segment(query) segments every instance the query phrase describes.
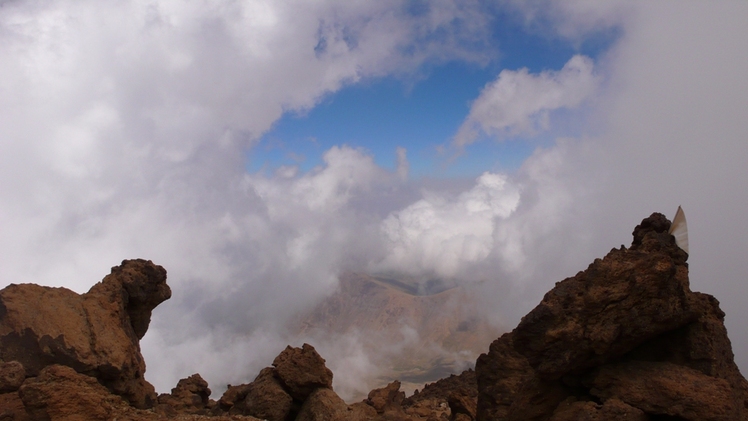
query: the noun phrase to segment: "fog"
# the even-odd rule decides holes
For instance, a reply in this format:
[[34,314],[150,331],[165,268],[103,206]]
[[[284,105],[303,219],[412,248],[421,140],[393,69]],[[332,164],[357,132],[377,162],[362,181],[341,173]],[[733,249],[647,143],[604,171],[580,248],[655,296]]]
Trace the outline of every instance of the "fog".
[[[123,259],[141,257],[166,267],[174,297],[155,309],[150,330],[141,343],[148,369],[145,377],[163,393],[179,379],[199,371],[217,391],[227,383],[248,382],[289,343],[284,323],[334,291],[338,274],[346,270],[395,272],[447,277],[482,292],[486,315],[497,324],[512,327],[556,282],[581,270],[613,247],[630,244],[633,227],[655,210],[671,218],[681,204],[689,221],[691,288],[719,298],[739,366],[748,370],[748,335],[739,323],[746,315],[748,229],[736,222],[748,209],[748,198],[741,189],[748,180],[748,77],[748,5],[744,2],[527,2],[474,3],[430,2],[415,14],[407,2],[188,2],[155,0],[138,2],[77,1],[37,2],[0,1],[0,285],[28,282],[86,291]],[[475,179],[436,180],[409,176],[408,144],[392,152],[399,164],[394,170],[378,166],[370,152],[356,145],[339,145],[326,151],[321,165],[309,171],[285,166],[274,172],[248,172],[245,162],[263,136],[284,113],[308,110],[343,87],[386,76],[415,74],[425,66],[456,60],[482,65],[496,51],[486,37],[495,9],[507,11],[532,33],[580,44],[609,30],[619,34],[612,46],[597,58],[574,55],[563,68],[536,73],[523,69],[504,69],[476,98],[446,153],[458,153],[477,142],[520,142],[514,136],[545,136],[553,140],[530,155],[518,170],[503,174],[480,168]],[[377,356],[354,337],[309,337],[335,373],[335,389],[355,391],[356,383],[376,374]],[[571,124],[578,135],[556,135]]]

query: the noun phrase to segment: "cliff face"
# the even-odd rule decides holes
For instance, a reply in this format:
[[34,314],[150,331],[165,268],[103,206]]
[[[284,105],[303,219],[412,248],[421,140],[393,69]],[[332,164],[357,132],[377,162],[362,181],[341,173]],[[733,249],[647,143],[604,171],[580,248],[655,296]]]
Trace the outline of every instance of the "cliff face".
[[67,421],[87,419],[150,420],[269,420],[273,421],[344,420],[460,420],[600,420],[748,420],[748,384],[736,367],[723,321],[725,316],[714,297],[689,290],[687,254],[674,243],[666,217],[655,213],[635,228],[632,247],[615,249],[582,272],[557,284],[514,330],[499,337],[477,361],[476,370],[443,379],[406,398],[397,381],[371,391],[365,400],[348,405],[332,389],[333,374],[312,345],[286,349],[249,384],[231,386],[218,401],[211,399],[208,384],[197,374],[181,380],[171,393],[156,397],[151,386],[141,378],[145,367],[137,343],[147,329],[151,310],[170,295],[164,269],[143,260],[126,261],[87,293],[82,296],[61,288],[45,288],[32,285],[11,285],[0,292],[0,419]]
[[491,344],[489,352],[480,356],[475,367],[478,377],[478,420],[645,420],[665,416],[683,420],[747,420],[748,385],[734,363],[730,342],[723,324],[724,315],[714,297],[689,291],[687,254],[676,245],[673,236],[667,233],[671,223],[662,214],[653,214],[634,229],[634,240],[630,248],[615,249],[602,259],[595,260],[586,270],[558,283],[512,332],[505,334]]

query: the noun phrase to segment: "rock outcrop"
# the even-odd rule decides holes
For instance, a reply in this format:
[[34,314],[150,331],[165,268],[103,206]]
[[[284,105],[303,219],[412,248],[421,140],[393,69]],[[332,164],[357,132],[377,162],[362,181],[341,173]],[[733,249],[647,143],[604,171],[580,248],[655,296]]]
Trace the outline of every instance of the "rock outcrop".
[[169,415],[185,414],[206,415],[210,414],[217,403],[210,400],[211,391],[208,386],[208,383],[198,374],[194,374],[187,378],[179,380],[175,388],[172,389],[171,394],[163,394],[159,395],[158,400],[157,411]]
[[186,413],[165,414],[157,411],[136,409],[120,396],[113,394],[92,377],[77,372],[68,366],[50,365],[41,370],[38,376],[26,379],[19,392],[25,411],[16,411],[11,419],[16,421],[23,420],[73,421],[92,420],[145,421],[162,421],[166,420],[185,421],[209,420],[214,421],[260,421],[254,417],[208,416],[193,415]]
[[230,386],[218,402],[219,413],[248,415],[271,421],[297,420],[301,421],[324,420],[361,420],[370,419],[377,412],[360,405],[347,405],[332,389],[333,374],[325,365],[325,361],[310,344],[303,344],[302,348],[294,348],[289,346],[276,357],[271,367],[264,368],[251,384]]
[[140,352],[139,341],[147,330],[153,308],[172,295],[166,283],[166,270],[145,260],[126,260],[86,293],[81,295],[67,289],[44,287],[31,284],[11,285],[0,291],[0,361],[18,361],[25,368],[25,376],[38,376],[44,367],[57,364],[68,366],[80,373],[93,377],[112,392],[123,397],[137,408],[152,407],[156,397],[153,387],[144,380],[145,363]]
[[491,344],[488,353],[480,356],[476,366],[479,393],[477,420],[641,420],[668,419],[691,420],[748,420],[748,384],[734,363],[730,342],[723,324],[724,315],[714,297],[689,290],[687,253],[679,248],[668,231],[671,222],[656,212],[635,228],[631,248],[614,249],[602,259],[595,260],[586,270],[558,283],[512,332],[505,334]]

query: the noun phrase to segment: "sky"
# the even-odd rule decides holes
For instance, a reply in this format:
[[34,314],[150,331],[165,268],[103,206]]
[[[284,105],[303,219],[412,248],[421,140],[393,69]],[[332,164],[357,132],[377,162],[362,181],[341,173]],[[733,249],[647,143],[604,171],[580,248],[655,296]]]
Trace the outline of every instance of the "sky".
[[[67,0],[31,2],[0,0],[0,285],[30,282],[85,292],[125,258],[146,258],[166,267],[174,297],[155,309],[150,329],[141,344],[148,368],[146,378],[164,393],[179,379],[199,371],[213,386],[248,382],[287,345],[283,324],[334,291],[339,273],[353,271],[445,278],[480,292],[487,317],[510,330],[554,285],[620,245],[630,245],[632,228],[654,211],[672,218],[681,204],[689,221],[691,289],[715,295],[721,303],[739,367],[748,371],[748,333],[741,322],[747,317],[748,227],[736,223],[748,210],[748,197],[742,190],[748,181],[748,3],[742,1],[706,2],[568,1],[299,1]],[[313,342],[335,373],[335,390],[350,394],[375,365],[357,338],[345,337]]]

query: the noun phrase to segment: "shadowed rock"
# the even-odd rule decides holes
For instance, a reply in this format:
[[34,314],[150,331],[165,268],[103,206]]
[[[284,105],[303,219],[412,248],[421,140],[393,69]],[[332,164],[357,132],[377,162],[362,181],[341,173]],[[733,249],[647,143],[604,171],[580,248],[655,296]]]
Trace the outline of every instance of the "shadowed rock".
[[325,366],[325,361],[310,344],[303,344],[302,348],[293,348],[289,346],[275,358],[272,365],[275,367],[275,376],[280,380],[284,387],[295,400],[304,401],[316,388],[332,388],[333,373]]
[[723,323],[724,315],[713,296],[690,291],[687,260],[688,254],[676,245],[673,236],[668,233],[670,222],[663,215],[654,213],[634,229],[632,247],[611,250],[603,259],[596,259],[586,270],[558,283],[544,297],[540,304],[521,320],[517,328],[492,342],[488,353],[480,356],[476,365],[479,395],[477,420],[564,420],[579,419],[602,420],[646,419],[663,416],[686,420],[744,420],[747,416],[748,385],[735,364],[730,343]]
[[196,414],[205,415],[209,414],[212,407],[215,403],[210,401],[209,397],[212,391],[208,388],[208,384],[199,374],[195,374],[187,378],[179,380],[177,386],[171,390],[171,394],[163,394],[158,396],[158,411],[171,415],[180,414]]

